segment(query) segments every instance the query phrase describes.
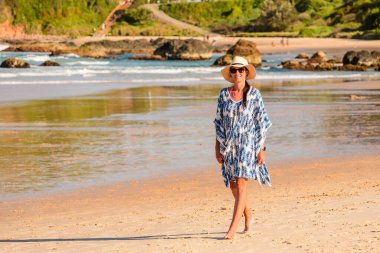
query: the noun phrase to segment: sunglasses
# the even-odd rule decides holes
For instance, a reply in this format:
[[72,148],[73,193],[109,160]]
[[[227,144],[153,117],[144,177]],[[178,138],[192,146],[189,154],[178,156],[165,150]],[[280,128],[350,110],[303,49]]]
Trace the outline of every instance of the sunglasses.
[[244,73],[242,72],[246,71],[246,68],[242,67],[244,68],[230,68],[230,73],[234,74],[238,72],[240,73]]

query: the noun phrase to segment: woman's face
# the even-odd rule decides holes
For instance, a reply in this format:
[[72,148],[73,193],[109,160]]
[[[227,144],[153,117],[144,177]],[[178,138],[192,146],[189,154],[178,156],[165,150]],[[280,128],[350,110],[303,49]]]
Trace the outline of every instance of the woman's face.
[[230,70],[230,74],[232,78],[234,81],[234,83],[238,83],[245,82],[247,74],[248,73],[246,68],[244,67],[239,68],[235,68],[231,67]]

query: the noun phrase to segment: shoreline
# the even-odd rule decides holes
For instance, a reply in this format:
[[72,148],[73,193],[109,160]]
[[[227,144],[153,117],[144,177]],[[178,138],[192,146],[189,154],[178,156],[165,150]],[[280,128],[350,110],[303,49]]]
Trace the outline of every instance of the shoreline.
[[367,157],[316,159],[284,165],[277,165],[270,172],[274,187],[259,187],[256,181],[249,182],[249,202],[254,210],[255,221],[253,234],[249,236],[239,234],[237,239],[230,241],[220,240],[226,230],[232,210],[233,201],[230,192],[224,186],[219,170],[212,168],[205,169],[202,175],[194,172],[184,172],[159,178],[132,182],[128,184],[120,183],[105,187],[84,189],[68,193],[1,203],[0,214],[8,219],[2,221],[0,233],[0,242],[5,250],[21,252],[46,252],[54,249],[60,252],[111,252],[132,252],[151,251],[180,252],[184,249],[191,252],[227,252],[238,248],[243,252],[257,251],[264,252],[299,252],[324,250],[330,252],[342,251],[370,251],[380,246],[380,235],[376,232],[380,221],[376,215],[380,210],[379,201],[376,197],[380,191],[379,155]]

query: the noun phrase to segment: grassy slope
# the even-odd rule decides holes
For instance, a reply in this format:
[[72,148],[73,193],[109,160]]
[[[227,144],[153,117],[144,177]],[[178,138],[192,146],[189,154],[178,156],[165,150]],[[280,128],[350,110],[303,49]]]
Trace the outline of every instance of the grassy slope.
[[144,8],[138,7],[124,10],[124,14],[118,20],[113,27],[111,31],[111,35],[120,36],[140,36],[138,35],[147,36],[160,36],[164,35],[169,36],[195,36],[199,35],[198,33],[193,31],[179,28],[171,25],[163,24],[156,20],[150,10]]
[[0,0],[3,2],[3,6],[8,6],[12,11],[12,15],[11,22],[16,25],[20,24],[24,25],[27,33],[34,34],[64,34],[74,36],[91,34],[94,30],[98,28],[113,8],[118,4],[119,0]]
[[[160,8],[171,16],[185,22],[203,27],[211,30],[229,35],[259,36],[292,36],[315,37],[349,37],[380,38],[380,0],[357,0],[353,1],[333,0],[271,0],[276,1],[275,6],[284,1],[290,1],[294,3],[293,8],[296,14],[296,20],[290,24],[283,30],[274,33],[270,29],[262,33],[253,33],[261,16],[264,0],[231,0],[226,1],[191,3],[162,4]],[[63,34],[75,36],[91,34],[101,24],[112,9],[118,4],[119,0],[0,0],[0,22],[7,20],[14,24],[21,24],[25,26],[27,34]],[[162,24],[156,21],[150,13],[139,8],[134,8],[126,10],[124,15],[118,21],[111,31],[111,35],[198,35],[193,32],[180,29],[180,28]],[[133,5],[137,6],[143,0],[135,0]]]
[[[297,19],[284,30],[276,33],[286,36],[317,37],[350,37],[354,36],[359,37],[380,38],[380,0],[357,0],[353,1],[333,0],[297,0],[290,2],[294,2],[294,9],[297,14]],[[160,9],[169,15],[182,21],[194,24],[216,31],[221,31],[229,35],[237,35],[237,31],[240,35],[253,36],[252,31],[259,20],[262,6],[264,1],[260,0],[233,0],[229,1],[193,3],[164,4],[160,6]],[[270,35],[272,31],[267,29],[266,33],[262,33],[259,35]]]

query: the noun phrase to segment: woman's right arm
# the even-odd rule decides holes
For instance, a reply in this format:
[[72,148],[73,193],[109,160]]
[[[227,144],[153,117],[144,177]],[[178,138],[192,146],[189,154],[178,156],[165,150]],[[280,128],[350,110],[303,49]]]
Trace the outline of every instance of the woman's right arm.
[[218,163],[222,164],[224,160],[223,156],[220,152],[220,144],[218,140],[216,139],[215,147],[215,151],[216,159],[218,162]]
[[224,159],[221,150],[222,148],[222,152],[225,148],[224,145],[225,135],[225,131],[223,123],[223,104],[222,93],[220,93],[219,96],[218,101],[216,114],[214,122],[216,131],[215,153],[215,156],[218,162],[218,163],[222,164]]

